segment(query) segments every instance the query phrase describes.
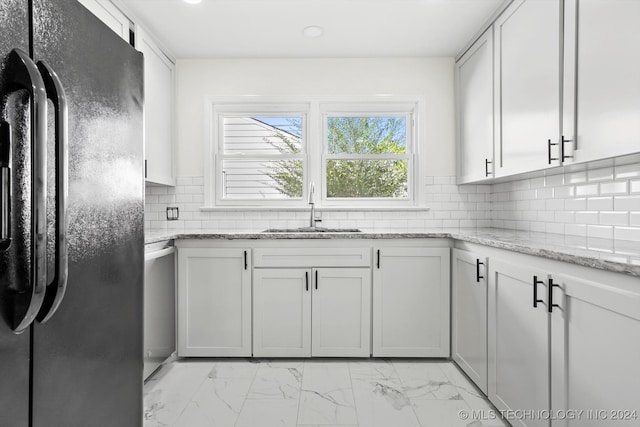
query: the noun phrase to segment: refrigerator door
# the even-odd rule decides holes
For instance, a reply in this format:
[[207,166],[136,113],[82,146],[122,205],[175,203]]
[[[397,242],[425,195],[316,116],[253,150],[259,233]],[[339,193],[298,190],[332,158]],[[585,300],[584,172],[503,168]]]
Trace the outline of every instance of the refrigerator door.
[[[15,290],[10,287],[8,276],[10,269],[10,258],[15,255],[5,246],[0,252],[0,426],[27,427],[29,422],[29,333],[17,334],[13,333],[13,294]],[[27,3],[23,0],[1,0],[0,5],[0,96],[4,99],[7,92],[6,81],[6,68],[8,55],[13,48],[19,48],[28,52],[29,28]],[[28,130],[26,126],[27,117],[26,110],[18,111],[8,106],[0,110],[0,120],[11,124],[12,140],[27,138]],[[11,221],[11,235],[19,230],[29,230],[29,222],[20,216]],[[23,175],[18,175],[18,168],[11,168],[11,181],[14,188],[23,179]],[[4,154],[8,155],[7,134],[0,141],[0,157]],[[19,270],[23,280],[29,280],[29,271]],[[20,251],[30,252],[30,247],[22,247]],[[29,235],[23,242],[30,242]],[[18,154],[14,148],[11,155]],[[3,217],[4,224],[0,226],[8,225]]]
[[[143,226],[143,73],[142,56],[74,0],[33,0],[33,57],[36,62],[43,61],[58,75],[66,93],[68,112],[68,191],[67,206],[68,278],[65,294],[57,310],[46,323],[33,323],[33,427],[140,427],[142,423],[142,338],[144,245]],[[49,182],[55,182],[54,113],[50,111],[49,148]],[[49,185],[48,217],[55,218],[55,185]],[[55,245],[50,244],[49,281],[53,280],[56,268]],[[53,225],[48,241],[57,234]]]

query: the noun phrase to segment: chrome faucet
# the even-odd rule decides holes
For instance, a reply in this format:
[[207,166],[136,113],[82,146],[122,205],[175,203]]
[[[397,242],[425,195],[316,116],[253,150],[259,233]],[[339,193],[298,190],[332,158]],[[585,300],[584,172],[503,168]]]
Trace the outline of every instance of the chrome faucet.
[[308,202],[311,206],[310,217],[309,227],[314,229],[316,225],[315,220],[315,186],[313,182],[311,182],[309,186],[308,197]]

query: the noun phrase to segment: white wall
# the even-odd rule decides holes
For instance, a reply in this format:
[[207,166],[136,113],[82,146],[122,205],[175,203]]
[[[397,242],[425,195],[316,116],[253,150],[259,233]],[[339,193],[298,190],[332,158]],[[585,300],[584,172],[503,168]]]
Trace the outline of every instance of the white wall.
[[177,176],[202,176],[204,161],[204,96],[211,95],[369,95],[381,94],[404,95],[423,95],[427,100],[424,113],[424,140],[420,142],[428,161],[422,171],[423,176],[455,176],[454,82],[454,58],[395,58],[391,59],[243,59],[221,60],[178,60],[176,66]]

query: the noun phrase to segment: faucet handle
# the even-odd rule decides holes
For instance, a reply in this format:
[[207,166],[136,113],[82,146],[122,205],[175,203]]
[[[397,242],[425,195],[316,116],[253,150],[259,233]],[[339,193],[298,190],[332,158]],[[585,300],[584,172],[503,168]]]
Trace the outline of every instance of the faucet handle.
[[311,182],[309,185],[308,198],[308,204],[315,204],[315,186],[314,182]]

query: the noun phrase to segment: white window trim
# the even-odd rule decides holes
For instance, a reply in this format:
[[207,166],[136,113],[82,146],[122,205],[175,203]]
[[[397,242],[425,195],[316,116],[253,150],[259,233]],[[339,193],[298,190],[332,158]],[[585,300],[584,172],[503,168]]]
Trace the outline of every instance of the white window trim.
[[[240,95],[236,96],[205,96],[204,107],[204,149],[204,206],[200,209],[205,210],[244,208],[271,210],[283,209],[304,210],[308,209],[307,201],[309,183],[313,181],[320,190],[316,192],[316,208],[341,209],[396,209],[401,210],[425,208],[423,191],[424,185],[421,168],[425,163],[423,146],[424,142],[423,119],[425,100],[424,96],[404,95],[337,96],[275,96]],[[302,198],[289,200],[220,200],[220,183],[215,172],[221,165],[218,151],[221,137],[217,135],[219,114],[224,112],[243,113],[257,113],[290,114],[303,115],[305,123],[304,177]],[[407,137],[407,155],[397,155],[410,160],[408,183],[409,199],[379,199],[327,198],[325,178],[326,150],[324,138],[325,115],[347,114],[358,115],[357,113],[377,115],[407,115],[411,120]]]

